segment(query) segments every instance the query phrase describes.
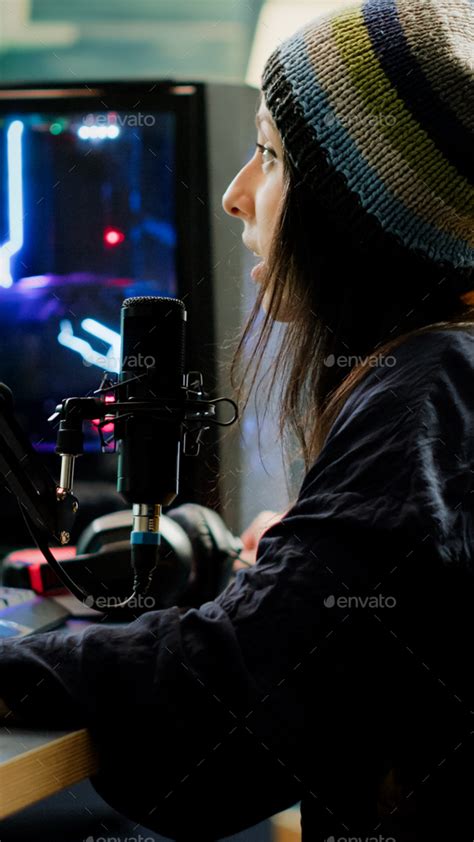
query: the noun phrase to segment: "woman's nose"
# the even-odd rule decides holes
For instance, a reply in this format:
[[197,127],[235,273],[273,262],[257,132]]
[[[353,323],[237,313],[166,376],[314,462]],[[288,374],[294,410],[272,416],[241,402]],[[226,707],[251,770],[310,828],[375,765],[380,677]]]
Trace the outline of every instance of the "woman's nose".
[[234,217],[242,217],[247,218],[251,216],[253,211],[253,196],[247,164],[235,177],[225,192],[222,199],[222,206],[226,213]]

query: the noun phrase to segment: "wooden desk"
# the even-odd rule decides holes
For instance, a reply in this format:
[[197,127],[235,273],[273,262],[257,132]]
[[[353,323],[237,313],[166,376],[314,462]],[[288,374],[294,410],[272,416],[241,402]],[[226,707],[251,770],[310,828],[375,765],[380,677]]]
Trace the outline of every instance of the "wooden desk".
[[[8,725],[8,719],[0,721],[0,820],[90,776],[97,770],[97,759],[88,731],[84,729],[72,731],[29,729],[25,726]],[[92,618],[97,617],[97,612],[85,609],[71,593],[58,598],[71,612],[71,617],[64,625],[64,631],[79,632],[90,624]],[[80,607],[80,616],[75,616],[75,605]]]
[[[93,745],[87,730],[83,729],[71,732],[30,730],[25,728],[0,726],[0,820],[86,778],[97,771],[97,761]],[[294,808],[272,817],[272,835],[274,842],[296,842],[300,841],[299,809]]]
[[[20,810],[83,780],[96,772],[98,764],[95,750],[88,731],[84,729],[73,731],[27,729],[18,725],[8,726],[8,720],[3,720],[0,724],[0,820],[12,815]],[[301,839],[299,808],[293,808],[271,818],[273,842],[297,842]],[[66,623],[67,630],[78,631],[90,624],[87,618],[79,619],[73,618]],[[68,607],[75,598],[69,595],[63,598]],[[91,610],[91,617],[97,613]]]
[[71,732],[30,730],[16,726],[0,726],[0,820],[19,810],[80,781],[97,771],[97,762],[95,752],[88,731],[84,729]]
[[[84,729],[73,731],[29,729],[25,726],[8,724],[8,718],[0,721],[0,819],[5,818],[30,805],[88,777],[97,770],[97,759],[88,731]],[[64,630],[79,632],[91,623],[87,616],[78,618],[74,617],[74,606],[78,601],[70,594],[59,599],[71,610],[73,616],[65,623]],[[97,616],[95,612],[91,612],[91,616]],[[83,605],[80,611],[85,612]]]

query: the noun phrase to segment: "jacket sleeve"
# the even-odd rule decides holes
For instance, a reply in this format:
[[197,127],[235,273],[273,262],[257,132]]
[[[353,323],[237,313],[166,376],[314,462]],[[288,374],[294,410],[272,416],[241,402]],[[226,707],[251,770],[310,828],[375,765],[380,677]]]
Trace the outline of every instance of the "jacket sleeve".
[[178,607],[147,613],[125,626],[109,627],[91,626],[79,635],[51,632],[0,644],[0,694],[28,723],[53,727],[88,727],[99,754],[100,773],[91,779],[99,795],[122,814],[173,839],[192,839],[205,829],[209,839],[219,839],[251,826],[301,800],[307,764],[313,760],[307,740],[308,672],[314,665],[314,657],[347,614],[346,609],[326,609],[322,600],[335,591],[339,576],[350,591],[364,581],[365,556],[349,539],[342,540],[329,532],[314,542],[300,529],[294,540],[273,536],[255,568],[238,572],[234,583],[214,601],[180,614]]
[[[0,643],[0,696],[31,723],[89,728],[99,753],[100,772],[91,779],[98,793],[119,812],[175,840],[196,839],[197,829],[206,829],[207,838],[216,839],[238,832],[294,804],[312,789],[314,767],[334,756],[334,745],[342,746],[342,735],[358,731],[364,747],[364,716],[376,711],[379,699],[364,693],[364,675],[376,675],[380,656],[375,633],[366,634],[364,612],[348,609],[347,596],[371,596],[397,559],[406,554],[420,534],[436,547],[441,538],[444,484],[433,453],[439,446],[438,436],[427,435],[424,411],[426,395],[396,392],[382,383],[362,392],[338,420],[320,456],[306,476],[297,500],[281,522],[271,527],[260,541],[256,566],[238,572],[234,582],[213,601],[183,612],[176,607],[147,613],[125,626],[109,627],[91,626],[79,635],[54,632]],[[345,686],[344,657],[360,675],[360,695],[349,694]],[[455,425],[461,411],[452,394],[447,396]]]

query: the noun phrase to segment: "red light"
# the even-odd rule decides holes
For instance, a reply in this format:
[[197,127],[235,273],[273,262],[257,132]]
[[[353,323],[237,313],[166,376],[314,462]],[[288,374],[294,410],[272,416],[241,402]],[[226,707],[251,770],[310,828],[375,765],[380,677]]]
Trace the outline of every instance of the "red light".
[[[103,420],[104,422],[110,419],[102,428],[102,433],[113,433],[114,429],[114,416],[108,416],[106,415]],[[115,403],[116,401],[114,394],[109,394],[105,396],[105,403]],[[97,427],[98,427],[101,422],[101,419],[93,419],[92,424]]]
[[110,227],[105,229],[103,237],[105,244],[112,247],[117,245],[121,243],[125,240],[125,234],[118,229]]
[[102,429],[103,432],[108,434],[113,432],[114,430],[114,425],[113,423],[109,423],[105,425],[104,426]]
[[[112,433],[114,430],[113,416],[112,420],[105,424],[102,428],[102,433]],[[98,428],[101,423],[102,423],[101,419],[92,419],[91,421],[92,425]],[[102,420],[107,421],[107,417]]]

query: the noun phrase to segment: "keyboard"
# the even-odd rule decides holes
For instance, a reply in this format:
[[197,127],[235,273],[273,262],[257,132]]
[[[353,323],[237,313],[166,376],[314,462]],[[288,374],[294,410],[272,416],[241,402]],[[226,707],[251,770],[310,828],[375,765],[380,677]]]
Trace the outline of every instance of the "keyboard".
[[62,625],[70,616],[70,611],[52,597],[45,597],[37,594],[32,590],[24,588],[17,588],[0,585],[0,639],[19,637],[34,633],[49,631]]

